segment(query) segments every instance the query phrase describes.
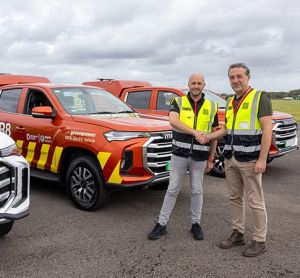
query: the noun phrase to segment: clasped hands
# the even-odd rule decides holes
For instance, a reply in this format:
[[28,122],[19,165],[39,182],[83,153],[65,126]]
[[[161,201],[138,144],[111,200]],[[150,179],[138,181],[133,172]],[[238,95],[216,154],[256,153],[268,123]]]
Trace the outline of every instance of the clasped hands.
[[194,135],[197,142],[201,144],[207,144],[210,140],[210,134],[208,134],[204,132],[199,131],[195,131]]

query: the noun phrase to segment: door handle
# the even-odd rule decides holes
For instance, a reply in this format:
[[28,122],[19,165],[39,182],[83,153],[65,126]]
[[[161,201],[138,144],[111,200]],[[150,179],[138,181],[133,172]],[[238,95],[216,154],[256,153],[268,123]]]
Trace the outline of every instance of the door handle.
[[19,131],[25,131],[25,128],[22,126],[18,126],[15,128]]

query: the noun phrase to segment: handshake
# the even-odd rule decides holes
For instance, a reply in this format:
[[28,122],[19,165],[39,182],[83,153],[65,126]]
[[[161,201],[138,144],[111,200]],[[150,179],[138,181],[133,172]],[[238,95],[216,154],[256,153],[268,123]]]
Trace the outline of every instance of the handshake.
[[198,143],[203,144],[207,144],[211,139],[212,141],[212,137],[211,134],[205,133],[206,132],[195,131],[194,134],[194,136]]

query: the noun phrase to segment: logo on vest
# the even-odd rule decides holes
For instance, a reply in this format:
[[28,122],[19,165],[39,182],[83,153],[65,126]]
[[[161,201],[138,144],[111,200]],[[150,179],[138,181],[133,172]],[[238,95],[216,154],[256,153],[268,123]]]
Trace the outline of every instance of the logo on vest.
[[248,109],[249,103],[243,103],[242,108],[243,109]]
[[209,113],[208,109],[203,109],[203,113],[204,115],[208,115]]
[[191,111],[192,109],[188,107],[182,107],[182,111],[183,110]]

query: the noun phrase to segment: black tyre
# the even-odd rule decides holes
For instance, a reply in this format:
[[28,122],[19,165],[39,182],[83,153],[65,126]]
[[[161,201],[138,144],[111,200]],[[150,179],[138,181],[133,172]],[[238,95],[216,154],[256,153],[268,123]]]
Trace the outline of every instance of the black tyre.
[[268,163],[266,164],[270,164],[273,160],[275,158],[270,158],[268,157],[266,162]]
[[15,221],[11,221],[3,224],[0,224],[0,237],[1,237],[5,235],[10,232],[13,226],[14,222]]
[[218,142],[214,163],[213,169],[210,172],[211,175],[224,178],[225,176],[225,166],[224,147],[224,143]]
[[168,189],[169,181],[170,180],[162,182],[161,183],[155,184],[151,186],[151,189],[158,190],[166,190]]
[[83,156],[81,157],[76,157],[70,164],[68,168],[66,179],[66,186],[71,199],[76,206],[81,209],[89,211],[96,210],[102,207],[109,201],[110,197],[110,193],[107,189],[105,185],[99,165],[98,161],[93,158],[89,156]]

